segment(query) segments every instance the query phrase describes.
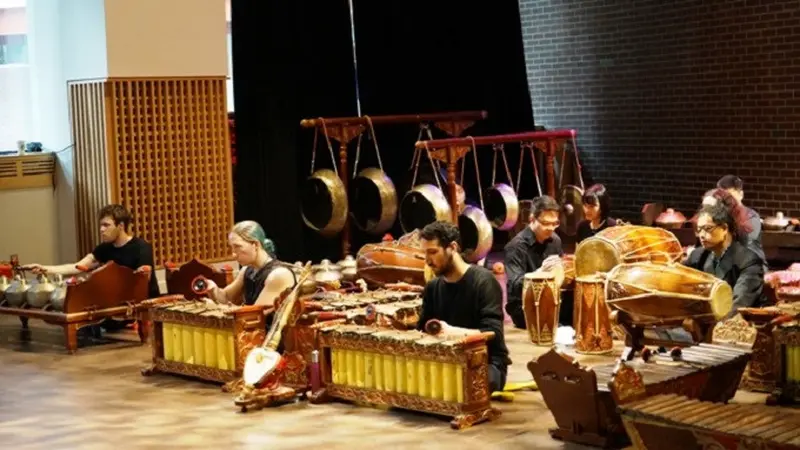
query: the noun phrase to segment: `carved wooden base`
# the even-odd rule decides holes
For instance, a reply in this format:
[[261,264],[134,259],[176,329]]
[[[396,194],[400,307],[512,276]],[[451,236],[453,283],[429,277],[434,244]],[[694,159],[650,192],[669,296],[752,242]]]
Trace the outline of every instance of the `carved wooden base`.
[[489,408],[473,413],[459,415],[453,418],[450,423],[452,428],[458,430],[462,430],[483,422],[495,420],[501,416],[501,412],[498,408],[490,407]]
[[222,383],[235,384],[240,378],[236,372],[230,370],[226,370],[203,366],[156,358],[153,363],[143,368],[141,372],[143,376],[149,376],[157,373],[182,375],[214,382]]
[[562,441],[575,443],[602,448],[622,448],[626,446],[630,443],[624,434],[615,433],[609,436],[605,436],[597,434],[581,432],[578,430],[575,432],[559,428],[552,428],[548,430],[552,438]]
[[243,413],[249,410],[256,410],[287,403],[295,399],[297,392],[293,389],[282,385],[278,385],[274,388],[265,388],[259,389],[257,388],[243,387],[235,399],[234,404],[241,409]]
[[468,412],[459,410],[457,404],[441,401],[421,398],[416,396],[350,388],[334,385],[329,386],[309,395],[308,399],[311,404],[322,404],[330,402],[336,399],[340,399],[358,403],[393,407],[452,417],[450,424],[453,429],[462,430],[483,422],[495,420],[501,416],[502,412],[487,402],[485,406]]

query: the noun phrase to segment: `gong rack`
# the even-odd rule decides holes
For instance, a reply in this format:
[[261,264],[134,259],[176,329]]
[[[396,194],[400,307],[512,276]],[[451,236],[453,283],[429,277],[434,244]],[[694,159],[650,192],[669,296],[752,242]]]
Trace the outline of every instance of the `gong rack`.
[[[339,144],[338,174],[347,192],[348,189],[348,146],[352,140],[358,138],[366,130],[368,126],[379,125],[413,123],[431,123],[437,128],[451,136],[458,136],[473,125],[477,120],[485,120],[488,116],[487,111],[458,111],[450,112],[419,114],[384,115],[328,118],[303,119],[299,124],[304,128],[315,128],[323,133],[325,140],[336,140]],[[341,233],[342,254],[343,258],[350,254],[350,218],[348,212]],[[452,206],[456,203],[455,184],[448,189],[448,200]],[[448,173],[455,170],[455,160],[452,168],[448,166]]]
[[498,145],[508,143],[529,143],[544,153],[546,158],[546,178],[547,194],[552,197],[556,197],[555,159],[557,150],[568,140],[574,141],[577,133],[573,128],[564,130],[538,131],[501,135],[455,138],[419,141],[414,145],[418,149],[423,149],[429,151],[432,158],[445,162],[447,166],[448,199],[450,203],[453,223],[458,223],[458,211],[456,195],[456,163],[475,146],[486,145]]

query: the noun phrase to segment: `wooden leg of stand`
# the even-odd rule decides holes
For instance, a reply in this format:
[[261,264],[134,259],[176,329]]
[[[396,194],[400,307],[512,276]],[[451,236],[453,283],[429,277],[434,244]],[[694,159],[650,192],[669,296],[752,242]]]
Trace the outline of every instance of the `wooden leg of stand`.
[[627,347],[623,353],[622,358],[626,361],[630,361],[635,357],[636,353],[641,351],[644,347],[643,343],[644,339],[644,328],[623,322],[621,325],[626,331],[626,347]]
[[143,320],[137,320],[137,329],[141,344],[146,344],[148,339],[149,332],[149,328],[150,324],[149,321]]
[[77,351],[78,346],[77,337],[77,332],[78,328],[77,324],[73,323],[69,323],[64,325],[65,340],[66,346],[68,353],[73,354]]
[[19,317],[19,319],[21,323],[22,329],[28,330],[28,324],[29,318],[27,317]]

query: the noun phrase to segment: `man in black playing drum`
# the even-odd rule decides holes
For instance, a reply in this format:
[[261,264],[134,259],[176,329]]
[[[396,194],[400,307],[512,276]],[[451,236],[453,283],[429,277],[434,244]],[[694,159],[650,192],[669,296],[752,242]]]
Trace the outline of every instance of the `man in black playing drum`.
[[[505,308],[517,328],[526,329],[526,323],[523,311],[522,294],[525,274],[535,271],[541,267],[558,261],[563,254],[562,243],[560,237],[554,233],[560,224],[559,218],[560,206],[552,197],[542,196],[534,199],[531,211],[530,224],[509,241],[505,248],[504,262],[506,277],[506,287],[507,300]],[[566,318],[560,321],[571,325],[571,318]],[[562,308],[562,311],[572,308]]]
[[432,270],[436,277],[428,282],[424,290],[422,310],[417,328],[422,331],[429,320],[436,319],[442,322],[442,333],[467,331],[478,332],[494,331],[495,337],[487,343],[489,358],[489,381],[491,392],[503,391],[506,382],[507,368],[510,362],[504,337],[502,303],[502,289],[492,272],[485,268],[467,263],[460,254],[460,234],[458,228],[450,223],[440,221],[429,224],[421,231],[420,236],[426,259],[426,263]]
[[764,261],[738,239],[736,225],[730,210],[720,202],[710,206],[704,206],[698,214],[696,232],[702,246],[692,251],[684,265],[713,275],[729,284],[733,290],[733,308],[727,317],[732,317],[740,307],[760,307],[767,303],[763,292],[764,278]]

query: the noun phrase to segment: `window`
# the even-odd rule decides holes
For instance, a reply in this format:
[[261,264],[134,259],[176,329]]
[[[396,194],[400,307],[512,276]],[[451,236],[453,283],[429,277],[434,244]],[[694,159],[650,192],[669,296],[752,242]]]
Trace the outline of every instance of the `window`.
[[31,107],[30,74],[28,64],[28,56],[27,33],[28,27],[25,0],[0,0],[0,151],[16,150],[18,140],[36,140],[30,135],[31,129]]

